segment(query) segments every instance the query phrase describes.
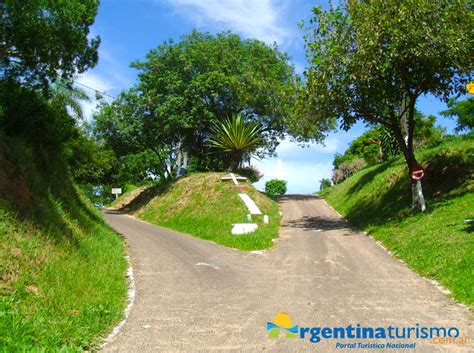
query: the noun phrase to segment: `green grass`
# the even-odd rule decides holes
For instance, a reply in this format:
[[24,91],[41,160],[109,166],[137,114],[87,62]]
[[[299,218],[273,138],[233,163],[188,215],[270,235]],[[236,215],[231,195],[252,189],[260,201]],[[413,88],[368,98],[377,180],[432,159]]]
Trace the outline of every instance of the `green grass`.
[[417,158],[426,168],[426,177],[422,180],[427,202],[427,211],[423,213],[412,213],[410,209],[411,203],[411,191],[404,161],[400,159],[371,167],[363,170],[343,182],[320,193],[330,204],[356,226],[370,233],[374,238],[379,240],[398,257],[403,260],[413,269],[423,275],[437,280],[452,292],[453,298],[470,305],[474,305],[474,246],[473,227],[466,224],[463,220],[474,218],[474,141],[471,137],[465,136],[449,140],[436,148],[423,150],[417,154]]
[[[53,351],[81,351],[94,349],[123,316],[127,287],[125,276],[126,265],[123,240],[106,225],[99,211],[93,208],[65,175],[63,163],[47,156],[43,151],[33,150],[19,140],[9,140],[7,145],[0,145],[0,157],[6,157],[7,161],[0,168],[0,351],[48,352]],[[16,179],[25,181],[22,193],[26,199],[31,198],[31,203],[18,204],[17,185],[9,185],[2,176],[6,174],[14,175]]]
[[[144,206],[135,212],[137,216],[146,221],[218,243],[226,246],[243,250],[251,250],[264,249],[272,246],[272,239],[278,236],[280,218],[278,204],[273,200],[256,190],[253,186],[249,185],[247,189],[243,190],[236,189],[232,182],[221,182],[220,177],[226,174],[216,173],[199,173],[183,178],[159,191],[158,195]],[[253,221],[259,225],[258,231],[244,235],[231,235],[232,223],[247,223],[247,209],[243,202],[237,195],[242,192],[247,193],[256,203],[264,214],[268,214],[270,221],[269,225],[263,224],[263,216],[253,216]]]

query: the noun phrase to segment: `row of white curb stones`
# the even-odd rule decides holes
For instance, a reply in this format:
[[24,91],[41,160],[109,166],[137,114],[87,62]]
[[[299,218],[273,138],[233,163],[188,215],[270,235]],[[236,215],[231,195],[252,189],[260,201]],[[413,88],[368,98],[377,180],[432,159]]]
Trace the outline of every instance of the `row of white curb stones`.
[[[409,268],[413,271],[402,259],[398,258],[397,254],[391,251],[384,246],[382,242],[373,238],[372,235],[364,231],[360,231],[365,235],[369,237],[380,247],[396,260]],[[426,280],[436,287],[442,294],[447,295],[452,295],[451,291],[443,286],[437,281],[433,279],[417,274],[422,278]],[[320,198],[325,202],[327,206],[333,210],[342,218],[345,218],[341,214],[330,205],[325,199]],[[462,307],[467,308],[465,304],[455,301],[456,304]]]
[[136,295],[134,274],[133,269],[131,265],[131,261],[129,256],[125,256],[128,264],[128,267],[126,275],[128,282],[128,286],[129,288],[127,294],[127,301],[128,303],[124,311],[124,317],[120,323],[116,326],[114,328],[104,341],[104,342],[100,347],[99,345],[98,351],[104,348],[110,343],[111,343],[115,336],[118,334],[125,323],[130,313],[134,303]]

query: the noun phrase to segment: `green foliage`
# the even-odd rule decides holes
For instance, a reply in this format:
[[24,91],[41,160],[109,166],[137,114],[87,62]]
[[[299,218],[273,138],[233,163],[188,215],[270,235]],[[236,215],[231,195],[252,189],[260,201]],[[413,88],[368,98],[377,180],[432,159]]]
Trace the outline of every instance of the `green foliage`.
[[449,1],[435,0],[388,0],[384,1],[349,1],[325,11],[319,6],[314,8],[306,37],[307,53],[310,64],[306,71],[306,86],[300,95],[296,120],[292,123],[294,130],[304,138],[320,140],[321,130],[333,127],[339,119],[342,128],[347,129],[359,120],[375,125],[383,125],[393,133],[409,167],[417,163],[413,150],[413,138],[419,128],[414,119],[416,101],[419,96],[428,93],[446,100],[453,92],[465,92],[464,84],[470,80],[474,66],[472,55],[474,48],[474,13],[470,4],[463,0]]
[[400,154],[400,149],[397,141],[392,132],[388,129],[382,126],[378,128],[379,132],[378,140],[379,140],[380,147],[382,151],[382,158],[384,162]]
[[330,179],[326,178],[322,178],[319,182],[320,182],[320,191],[321,191],[328,188],[332,186],[332,183]]
[[92,67],[97,63],[98,58],[97,51],[100,41],[98,37],[89,39],[89,28],[93,23],[97,12],[99,0],[41,1],[27,1],[5,0],[0,5],[0,77],[15,79],[24,84],[48,86],[48,80],[55,80],[59,75],[67,79]]
[[0,105],[2,108],[0,114],[0,128],[7,136],[20,137],[42,148],[61,153],[64,145],[67,141],[74,137],[77,132],[76,121],[67,112],[67,107],[56,100],[49,100],[34,90],[20,86],[12,81],[9,80],[5,81],[0,81]]
[[214,123],[209,141],[209,144],[213,147],[229,155],[230,157],[229,169],[233,171],[241,164],[243,158],[248,158],[252,157],[257,149],[263,146],[262,129],[258,122],[245,122],[244,118],[240,115],[236,115],[231,119],[227,119],[222,122],[218,122]]
[[375,239],[379,240],[398,257],[422,275],[434,278],[451,290],[455,298],[468,304],[474,304],[474,278],[471,274],[474,252],[472,237],[472,227],[464,223],[465,219],[473,218],[474,202],[474,167],[472,163],[474,159],[474,146],[472,136],[462,136],[457,137],[449,136],[439,145],[433,148],[419,150],[417,157],[425,167],[426,175],[425,191],[429,199],[425,213],[412,214],[410,207],[411,194],[408,188],[409,182],[405,177],[405,165],[401,158],[367,168],[355,174],[344,182],[322,192],[322,196],[354,225],[371,234]]
[[41,148],[22,139],[0,135],[0,252],[2,277],[0,281],[0,347],[6,352],[57,351],[74,351],[95,350],[105,334],[122,318],[126,293],[124,246],[123,241],[104,222],[99,212],[91,206],[72,183],[68,176],[67,167],[62,160],[61,154]]
[[[349,148],[345,151],[343,155],[336,154],[333,162],[334,170],[337,170],[342,163],[347,163],[357,158],[361,158],[369,165],[377,164],[397,156],[400,154],[400,149],[395,137],[391,131],[383,126],[379,126],[367,131],[350,143]],[[419,128],[415,131],[413,145],[418,148],[427,146],[433,147],[439,144],[442,140],[445,134],[445,129],[435,126],[436,117],[432,115],[425,117],[416,109],[414,117],[415,124]]]
[[265,185],[265,192],[269,195],[274,196],[283,195],[286,193],[287,189],[287,182],[283,180],[276,179],[272,179],[272,180],[266,182]]
[[448,105],[449,109],[441,112],[440,114],[444,116],[457,118],[457,126],[455,130],[458,132],[465,130],[470,131],[474,128],[474,97],[471,97],[462,101],[458,101],[453,98],[449,100]]
[[224,163],[219,163],[216,158],[227,159],[223,152],[210,157],[211,148],[208,141],[214,121],[222,122],[236,114],[242,114],[248,123],[258,122],[262,128],[263,148],[259,149],[258,154],[272,153],[285,129],[284,120],[292,112],[291,107],[294,95],[295,79],[293,67],[288,63],[288,57],[276,48],[256,40],[243,40],[237,35],[226,32],[212,35],[194,31],[176,43],[167,42],[150,51],[143,61],[135,62],[131,66],[140,70],[138,84],[131,90],[124,93],[111,104],[104,104],[96,118],[96,134],[120,157],[149,150],[154,152],[162,165],[160,177],[166,177],[166,165],[172,166],[171,174],[175,174],[177,155],[183,151],[187,152],[194,170],[207,170],[215,164],[218,171]]
[[245,167],[241,167],[236,170],[236,173],[241,176],[248,178],[250,182],[254,183],[260,180],[263,176],[263,174],[254,166],[250,165]]
[[55,81],[50,94],[51,96],[51,104],[59,110],[64,110],[66,114],[70,114],[76,121],[80,121],[84,119],[83,111],[80,102],[82,101],[89,102],[90,100],[89,96],[81,89],[77,87],[73,87],[64,80],[59,80]]

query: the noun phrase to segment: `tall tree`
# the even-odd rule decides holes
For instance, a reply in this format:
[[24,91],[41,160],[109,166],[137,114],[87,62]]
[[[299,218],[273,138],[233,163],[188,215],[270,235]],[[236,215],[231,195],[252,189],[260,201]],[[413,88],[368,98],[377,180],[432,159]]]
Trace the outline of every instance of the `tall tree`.
[[[276,48],[257,40],[243,40],[237,35],[226,32],[213,35],[194,31],[177,43],[167,42],[150,51],[144,60],[132,63],[132,67],[140,70],[138,83],[131,91],[126,93],[109,107],[104,107],[97,117],[97,132],[107,139],[124,137],[124,146],[155,151],[166,163],[172,169],[180,150],[186,150],[192,158],[209,156],[210,148],[208,142],[214,121],[224,121],[237,113],[245,117],[246,122],[258,122],[262,128],[263,148],[258,151],[260,155],[273,153],[279,138],[283,136],[286,128],[284,122],[292,112],[291,108],[295,98],[295,88],[298,84],[287,56]],[[135,128],[135,136],[126,137],[122,134]],[[119,133],[116,128],[119,122],[123,125]],[[119,143],[114,144],[120,149]]]
[[[298,119],[292,122],[294,132],[305,138],[320,137],[321,129],[335,126],[338,119],[345,130],[359,120],[374,125],[383,125],[392,131],[404,156],[409,170],[418,164],[414,151],[413,139],[417,128],[414,117],[417,99],[424,94],[431,94],[446,101],[452,93],[463,92],[465,83],[472,77],[474,44],[474,15],[471,3],[463,0],[444,1],[440,0],[360,0],[352,0],[323,12],[320,6],[313,9],[313,16],[307,29],[306,41],[309,66],[306,71],[306,86],[301,97],[298,111]],[[425,209],[420,184],[412,180],[413,208]]]
[[0,75],[3,79],[11,78],[26,84],[37,86],[47,86],[49,82],[60,76],[64,78],[70,78],[75,74],[81,73],[96,65],[98,58],[97,50],[100,42],[98,37],[89,39],[89,28],[93,23],[97,12],[99,0],[79,0],[57,1],[30,0],[26,1],[12,0],[5,0],[0,3]]

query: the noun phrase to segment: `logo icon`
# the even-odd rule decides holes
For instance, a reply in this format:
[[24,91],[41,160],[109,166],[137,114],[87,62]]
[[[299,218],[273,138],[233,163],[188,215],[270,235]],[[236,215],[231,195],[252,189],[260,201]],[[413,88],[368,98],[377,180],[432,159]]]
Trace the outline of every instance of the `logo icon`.
[[281,330],[286,331],[286,338],[295,338],[298,331],[298,325],[293,326],[290,317],[288,313],[282,312],[278,312],[275,316],[273,322],[267,322],[267,330],[269,333],[269,338],[279,338]]

